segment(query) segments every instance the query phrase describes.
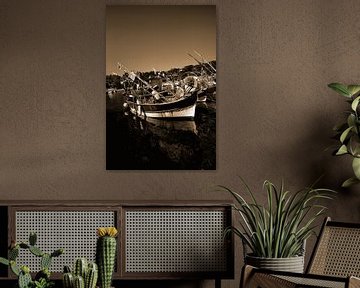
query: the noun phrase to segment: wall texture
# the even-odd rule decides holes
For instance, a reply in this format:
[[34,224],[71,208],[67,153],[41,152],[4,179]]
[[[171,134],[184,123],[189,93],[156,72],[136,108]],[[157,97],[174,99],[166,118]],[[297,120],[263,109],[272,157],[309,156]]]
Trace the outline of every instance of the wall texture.
[[[360,13],[360,1],[310,0],[299,1],[281,0],[230,0],[222,1],[190,0],[108,1],[109,4],[216,4],[218,17],[218,79],[217,170],[209,172],[151,171],[105,171],[105,3],[101,0],[86,1],[44,0],[0,0],[0,200],[27,199],[136,199],[191,200],[224,199],[229,197],[209,188],[214,183],[239,188],[240,184],[237,175],[244,177],[260,198],[266,200],[261,188],[264,178],[279,183],[283,178],[289,189],[297,189],[309,184],[324,173],[321,185],[339,190],[337,200],[330,203],[329,215],[338,220],[360,221],[360,195],[359,186],[345,191],[338,186],[352,172],[347,158],[333,158],[325,148],[331,144],[332,126],[342,119],[346,105],[342,98],[325,87],[330,82],[360,83],[360,22],[355,20]],[[238,272],[235,281],[225,281],[225,287],[237,287],[239,278]],[[241,266],[241,252],[236,252],[237,272]],[[211,287],[212,283],[196,284]]]

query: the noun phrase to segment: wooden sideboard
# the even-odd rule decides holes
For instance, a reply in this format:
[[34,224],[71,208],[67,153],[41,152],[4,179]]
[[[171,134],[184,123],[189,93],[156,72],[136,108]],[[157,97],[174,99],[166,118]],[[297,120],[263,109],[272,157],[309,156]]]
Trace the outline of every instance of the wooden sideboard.
[[[100,226],[115,226],[119,229],[118,244],[118,249],[114,281],[125,281],[164,280],[215,279],[218,288],[222,279],[232,279],[234,275],[234,240],[232,236],[224,239],[223,234],[224,229],[232,224],[233,214],[230,203],[218,201],[104,201],[2,201],[0,205],[0,226],[3,230],[0,234],[0,256],[7,256],[7,248],[12,241],[26,241],[28,233],[35,230],[38,234],[38,244],[43,250],[59,248],[65,248],[65,253],[55,260],[51,267],[54,279],[60,279],[63,265],[71,265],[77,257],[84,256],[93,261],[95,256],[96,228]],[[0,264],[0,280],[5,284],[15,277],[6,266]],[[32,271],[36,271],[38,259],[31,255],[21,255],[20,260],[29,265]]]

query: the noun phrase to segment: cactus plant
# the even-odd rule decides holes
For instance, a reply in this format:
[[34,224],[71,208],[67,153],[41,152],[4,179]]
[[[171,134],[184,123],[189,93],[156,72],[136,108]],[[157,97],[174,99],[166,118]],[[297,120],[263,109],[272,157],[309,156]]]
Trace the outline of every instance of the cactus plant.
[[74,278],[73,274],[68,272],[66,273],[64,273],[62,277],[63,287],[66,288],[73,288]]
[[35,246],[37,242],[37,234],[33,232],[31,232],[29,236],[29,243],[31,246]]
[[85,278],[86,273],[88,266],[88,262],[86,258],[79,258],[75,261],[74,272],[75,276],[81,276],[84,280]]
[[95,288],[97,283],[98,275],[98,269],[96,263],[91,263],[93,262],[88,263],[87,259],[83,258],[78,258],[74,264],[74,271],[72,274],[70,267],[64,265],[63,282],[63,287],[66,288]]
[[48,280],[50,279],[50,276],[51,274],[48,268],[44,268],[38,272],[35,276],[35,280],[39,280],[43,279]]
[[75,288],[85,288],[85,285],[83,277],[79,275],[77,275],[74,277],[73,286]]
[[[51,264],[52,258],[59,256],[64,253],[63,249],[58,249],[51,253],[52,254],[45,253],[39,248],[36,246],[37,236],[35,233],[30,233],[29,240],[29,244],[23,242],[17,243],[14,241],[12,241],[8,252],[8,259],[0,257],[0,263],[9,266],[12,271],[18,278],[18,287],[21,288],[47,288],[52,286],[54,284],[50,280],[50,273],[49,269]],[[41,257],[41,270],[37,273],[35,277],[35,281],[33,281],[30,274],[30,270],[28,266],[19,267],[16,262],[20,249],[28,250],[29,252],[38,257]]]
[[23,266],[21,269],[21,271],[18,277],[18,284],[19,288],[28,288],[32,282],[32,279],[30,274],[30,270],[27,266]]
[[19,246],[17,246],[13,248],[8,251],[8,256],[9,260],[11,260],[15,261],[19,254]]
[[51,264],[52,258],[52,256],[50,254],[46,253],[44,253],[41,258],[41,264],[40,262],[41,268],[41,269],[45,269],[45,268],[49,269]]
[[10,263],[11,262],[7,259],[3,258],[0,257],[0,263],[8,266]]
[[99,282],[101,288],[110,288],[111,286],[112,276],[114,269],[116,254],[116,237],[118,232],[115,227],[102,227],[97,229],[97,234],[99,238],[97,239],[96,254],[96,259],[99,270]]
[[28,248],[31,253],[36,256],[39,257],[43,256],[44,253],[40,250],[41,249],[35,246],[31,245],[30,244],[29,248]]
[[98,267],[96,263],[89,263],[87,273],[86,271],[85,284],[85,288],[95,288],[96,286],[97,281],[98,277]]
[[14,260],[10,260],[9,264],[12,271],[16,276],[20,276],[19,275],[21,271],[20,268],[19,268]]
[[32,288],[49,288],[54,286],[54,283],[52,282],[47,281],[47,280],[43,278],[41,279],[32,283],[34,283]]

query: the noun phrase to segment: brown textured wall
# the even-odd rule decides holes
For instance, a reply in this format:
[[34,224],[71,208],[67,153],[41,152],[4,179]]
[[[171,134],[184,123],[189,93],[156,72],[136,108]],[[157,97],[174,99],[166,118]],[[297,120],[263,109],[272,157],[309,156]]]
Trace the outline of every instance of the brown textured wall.
[[[342,181],[352,171],[346,158],[334,159],[325,148],[331,144],[332,126],[339,121],[346,106],[341,98],[329,90],[326,85],[331,82],[360,82],[360,22],[355,20],[360,13],[360,3],[356,0],[339,1],[319,0],[292,1],[288,0],[233,0],[221,1],[191,0],[107,1],[111,4],[217,4],[218,22],[218,73],[217,172],[150,171],[105,171],[105,5],[103,0],[84,1],[0,0],[0,198],[4,200],[13,199],[167,199],[221,199],[227,196],[207,189],[208,184],[219,183],[234,187],[240,186],[236,175],[242,175],[256,191],[257,196],[264,198],[261,186],[264,179],[270,179],[278,183],[283,179],[289,188],[295,189],[309,184],[321,174],[326,173],[321,185],[337,189]],[[341,192],[328,213],[334,218],[347,221],[360,221],[359,186]],[[238,273],[236,281],[226,281],[224,287],[237,287]],[[240,259],[235,269],[240,270]],[[205,282],[204,287],[213,285]]]

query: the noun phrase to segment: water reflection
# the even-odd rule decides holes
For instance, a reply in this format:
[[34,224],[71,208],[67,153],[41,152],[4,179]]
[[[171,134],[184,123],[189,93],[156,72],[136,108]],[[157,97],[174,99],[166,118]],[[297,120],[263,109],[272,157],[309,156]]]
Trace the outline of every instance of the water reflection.
[[167,120],[151,118],[146,118],[146,122],[151,123],[149,124],[155,125],[153,126],[160,129],[164,129],[175,132],[177,131],[187,131],[192,132],[195,134],[197,134],[196,124],[194,120]]
[[116,106],[112,105],[108,105],[107,114],[107,169],[126,170],[172,170],[186,169],[193,170],[204,169],[211,170],[216,168],[216,108],[215,103],[197,105],[195,117],[194,121],[178,120],[167,120],[148,118],[145,120],[124,111],[121,104],[120,97]]

